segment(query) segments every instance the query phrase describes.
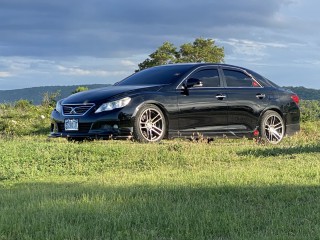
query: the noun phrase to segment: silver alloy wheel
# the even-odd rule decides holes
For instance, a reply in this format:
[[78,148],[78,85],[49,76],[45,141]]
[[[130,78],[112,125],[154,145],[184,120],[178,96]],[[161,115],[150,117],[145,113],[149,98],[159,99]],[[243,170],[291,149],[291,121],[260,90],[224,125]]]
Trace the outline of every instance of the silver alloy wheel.
[[165,128],[163,114],[156,109],[154,108],[146,108],[148,109],[144,110],[140,116],[139,124],[142,135],[147,141],[151,142],[161,140],[163,136]]
[[284,123],[281,117],[277,114],[270,114],[264,121],[263,127],[264,126],[265,137],[269,143],[276,144],[280,142],[284,136]]

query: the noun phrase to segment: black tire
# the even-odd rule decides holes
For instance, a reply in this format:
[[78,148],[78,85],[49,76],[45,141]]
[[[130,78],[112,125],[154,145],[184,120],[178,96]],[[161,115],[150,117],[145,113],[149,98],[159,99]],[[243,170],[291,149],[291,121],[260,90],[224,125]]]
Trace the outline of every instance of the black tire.
[[260,126],[261,138],[266,141],[272,144],[277,144],[281,142],[285,134],[285,124],[283,119],[280,114],[274,111],[270,110],[264,113],[261,119]]
[[158,142],[162,140],[166,135],[167,129],[166,124],[166,120],[164,115],[160,108],[155,105],[151,104],[146,104],[141,107],[138,111],[135,117],[133,127],[133,135],[134,139],[140,142]]

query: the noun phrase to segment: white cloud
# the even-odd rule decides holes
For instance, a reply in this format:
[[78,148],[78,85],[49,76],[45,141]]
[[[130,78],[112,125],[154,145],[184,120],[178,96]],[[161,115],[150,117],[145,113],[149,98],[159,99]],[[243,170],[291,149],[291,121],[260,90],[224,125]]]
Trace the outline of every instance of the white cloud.
[[61,74],[65,75],[76,76],[114,76],[123,75],[127,73],[123,71],[112,71],[96,70],[92,70],[84,69],[77,67],[67,67],[59,65],[57,67]]
[[11,72],[11,73],[15,75],[24,74],[37,73],[42,72],[49,73],[52,69],[55,64],[57,64],[53,61],[51,61],[43,59],[39,59],[24,57],[2,57],[4,58],[0,58],[0,64],[1,68]]
[[134,67],[137,67],[137,64],[134,62],[130,60],[121,60],[121,62],[120,62],[123,66],[128,67],[132,67],[130,68]]
[[320,60],[314,59],[300,59],[298,60],[297,60],[292,61],[296,64],[302,64],[308,66],[308,65],[313,67],[315,66],[319,66],[320,64]]
[[256,56],[260,57],[268,55],[267,54],[267,48],[287,48],[287,46],[289,45],[275,42],[262,42],[243,39],[230,39],[226,40],[219,40],[220,43],[226,44],[232,47],[232,50],[233,54],[251,56]]
[[0,71],[0,78],[12,77],[11,76],[13,75],[11,73],[7,72]]

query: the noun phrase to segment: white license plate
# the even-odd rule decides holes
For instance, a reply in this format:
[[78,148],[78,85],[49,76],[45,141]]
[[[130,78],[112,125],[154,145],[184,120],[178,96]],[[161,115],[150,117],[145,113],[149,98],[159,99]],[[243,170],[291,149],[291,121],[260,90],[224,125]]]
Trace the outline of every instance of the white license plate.
[[65,127],[65,131],[78,131],[78,119],[65,119],[65,124],[64,122]]

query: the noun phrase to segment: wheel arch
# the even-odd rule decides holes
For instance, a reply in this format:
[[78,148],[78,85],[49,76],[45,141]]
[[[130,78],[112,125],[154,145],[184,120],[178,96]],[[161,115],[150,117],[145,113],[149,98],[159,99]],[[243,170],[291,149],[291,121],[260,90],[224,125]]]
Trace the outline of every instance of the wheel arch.
[[167,138],[169,130],[169,115],[166,109],[162,103],[155,101],[149,100],[141,103],[137,106],[132,116],[133,120],[136,116],[136,115],[141,107],[148,104],[154,105],[158,107],[162,112],[164,114],[166,125],[166,132],[165,137]]
[[[261,139],[267,140],[268,142],[273,144],[277,144],[282,141],[282,140],[285,136],[286,132],[286,127],[285,120],[281,111],[277,108],[268,108],[261,116],[261,118],[259,122],[259,130]],[[271,123],[268,119],[272,119]]]
[[279,107],[275,106],[271,106],[267,108],[262,111],[259,117],[257,126],[259,130],[260,131],[261,131],[260,126],[261,121],[264,114],[268,111],[273,111],[279,114],[281,117],[284,123],[284,127],[285,135],[287,130],[286,127],[286,119],[284,114]]
[[268,111],[273,111],[278,113],[282,118],[285,124],[286,124],[285,118],[283,113],[279,107],[273,106],[271,106],[267,108],[262,111],[259,117],[259,119],[258,123],[260,124],[262,118],[264,114]]

